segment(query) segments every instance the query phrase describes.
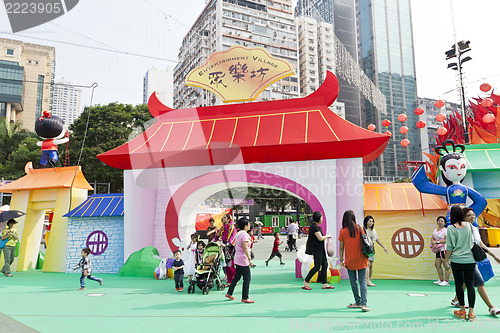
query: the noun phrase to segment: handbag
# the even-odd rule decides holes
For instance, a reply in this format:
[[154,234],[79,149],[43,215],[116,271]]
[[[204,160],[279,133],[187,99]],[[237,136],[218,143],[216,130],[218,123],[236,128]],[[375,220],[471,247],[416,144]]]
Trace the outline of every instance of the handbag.
[[487,256],[485,252],[479,245],[475,244],[474,244],[471,250],[475,261],[478,262],[480,262],[486,259]]
[[[473,247],[471,249],[474,259],[476,262],[480,262],[486,259],[487,257],[486,253],[478,244],[474,243]],[[472,228],[473,227],[469,225],[471,232],[473,232]]]
[[0,240],[0,251],[2,248],[3,250],[5,246],[9,239],[10,238],[7,238],[3,240]]
[[334,243],[331,238],[329,238],[325,241],[325,245],[326,251],[328,257],[333,257],[335,254],[335,247]]
[[365,229],[363,228],[365,232],[364,234],[361,234],[361,228],[358,224],[359,232],[360,232],[361,246],[362,253],[367,256],[370,257],[374,255],[375,251],[374,245],[372,241],[368,236]]
[[477,263],[479,272],[480,272],[484,282],[486,282],[496,275],[494,274],[491,263],[489,260],[490,259],[486,259],[482,261]]

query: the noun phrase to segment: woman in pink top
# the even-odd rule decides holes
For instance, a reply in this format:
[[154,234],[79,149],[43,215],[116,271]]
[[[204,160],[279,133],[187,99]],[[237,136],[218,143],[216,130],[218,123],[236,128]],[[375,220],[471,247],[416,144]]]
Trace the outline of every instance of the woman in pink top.
[[253,264],[250,252],[250,247],[251,239],[248,233],[250,229],[250,224],[249,220],[245,218],[242,218],[237,221],[237,226],[239,230],[236,235],[235,244],[235,250],[234,261],[236,268],[235,275],[229,287],[228,293],[224,296],[234,301],[233,292],[242,275],[243,277],[242,299],[241,301],[245,303],[254,303],[254,301],[249,298],[249,289],[251,278],[250,268]]

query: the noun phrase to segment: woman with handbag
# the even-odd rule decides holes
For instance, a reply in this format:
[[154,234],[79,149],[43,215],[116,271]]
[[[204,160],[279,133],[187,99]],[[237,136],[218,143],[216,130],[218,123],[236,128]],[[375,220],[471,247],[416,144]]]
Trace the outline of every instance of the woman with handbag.
[[306,253],[314,256],[314,267],[309,272],[304,280],[302,289],[309,290],[313,289],[309,286],[309,282],[316,272],[321,271],[320,277],[322,284],[322,289],[333,289],[335,288],[327,283],[327,277],[328,263],[324,243],[325,240],[331,238],[331,235],[324,235],[320,226],[323,220],[322,212],[316,211],[313,214],[313,220],[309,230],[309,234],[306,246]]
[[[367,292],[366,269],[368,265],[368,257],[362,253],[361,235],[366,233],[356,222],[355,215],[352,210],[348,210],[343,214],[342,227],[339,233],[339,254],[342,267],[347,269],[355,302],[347,306],[350,308],[360,308],[364,312],[371,311],[367,306]],[[359,289],[358,286],[358,280],[359,282]]]
[[445,226],[446,222],[446,218],[443,216],[438,216],[436,221],[437,227],[434,231],[431,239],[431,243],[430,247],[432,252],[436,254],[435,262],[435,266],[439,276],[439,280],[438,280],[433,283],[442,286],[449,286],[450,270],[446,270],[446,268],[444,273],[442,267],[446,252],[446,245],[447,229]]
[[232,281],[235,274],[235,267],[233,257],[234,259],[235,247],[236,229],[231,218],[231,214],[225,214],[221,219],[222,225],[214,239],[214,241],[218,241],[223,248],[226,266],[224,267],[227,279],[227,283],[226,286],[228,287]]
[[[363,224],[364,228],[367,235],[371,240],[373,244],[378,243],[383,249],[385,253],[389,252],[381,242],[374,227],[375,223],[373,216],[367,215],[364,219]],[[373,256],[368,257],[369,262],[368,263],[367,271],[366,275],[367,279],[367,286],[372,287],[376,286],[371,280],[373,272],[374,262],[375,258],[375,254],[371,255]]]
[[[474,311],[475,301],[474,278],[474,274],[476,266],[476,261],[471,250],[474,244],[473,237],[473,231],[471,225],[464,221],[464,214],[462,208],[458,205],[451,207],[450,214],[450,220],[451,226],[447,229],[446,252],[446,258],[443,260],[445,267],[449,268],[451,260],[451,267],[455,280],[455,289],[461,310],[454,310],[454,315],[461,319],[467,319],[470,321],[474,321],[476,317]],[[466,286],[468,299],[469,313],[467,314],[465,310],[465,305],[463,285],[464,281]]]
[[5,276],[9,277],[13,276],[10,270],[10,266],[14,260],[15,256],[15,251],[18,240],[18,236],[17,231],[13,226],[18,223],[16,220],[12,219],[7,222],[7,227],[2,231],[1,235],[0,240],[3,241],[7,240],[3,250],[5,263],[1,271]]

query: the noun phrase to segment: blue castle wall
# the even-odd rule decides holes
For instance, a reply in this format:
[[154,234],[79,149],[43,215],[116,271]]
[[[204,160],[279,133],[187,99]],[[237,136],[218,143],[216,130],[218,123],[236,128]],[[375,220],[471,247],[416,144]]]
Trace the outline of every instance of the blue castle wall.
[[[105,251],[99,255],[90,254],[89,258],[91,262],[92,273],[118,273],[124,262],[124,235],[123,216],[105,216],[103,217],[68,217],[68,231],[66,261],[66,273],[74,273],[73,269],[78,263],[81,258],[81,250],[87,246],[86,243],[88,236],[94,231],[102,231],[108,236],[108,245]],[[78,269],[76,272],[81,273]]]

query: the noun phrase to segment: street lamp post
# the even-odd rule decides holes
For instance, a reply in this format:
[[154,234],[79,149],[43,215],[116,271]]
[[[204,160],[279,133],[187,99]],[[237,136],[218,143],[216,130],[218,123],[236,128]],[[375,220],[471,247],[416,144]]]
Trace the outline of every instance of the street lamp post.
[[445,52],[447,61],[453,58],[457,58],[457,62],[452,62],[448,64],[447,68],[458,71],[459,81],[459,85],[460,99],[462,110],[462,118],[464,129],[464,140],[466,144],[469,143],[469,139],[467,121],[465,107],[466,109],[465,95],[464,90],[463,81],[462,64],[472,59],[470,56],[462,57],[463,54],[471,50],[469,45],[471,41],[462,40],[453,45],[452,45],[451,49]]

